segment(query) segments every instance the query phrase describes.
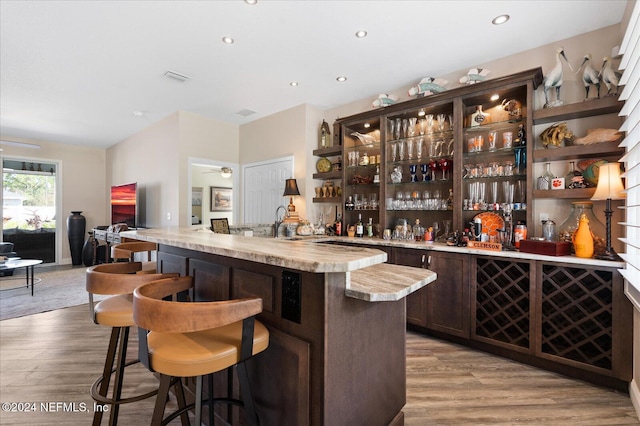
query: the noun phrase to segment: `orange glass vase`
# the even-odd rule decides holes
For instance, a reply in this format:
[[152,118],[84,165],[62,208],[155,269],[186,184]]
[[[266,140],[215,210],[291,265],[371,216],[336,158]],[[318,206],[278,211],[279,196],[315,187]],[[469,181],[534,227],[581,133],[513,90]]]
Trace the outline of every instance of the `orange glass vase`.
[[582,258],[591,258],[594,253],[594,239],[589,226],[589,220],[586,214],[582,214],[579,220],[579,224],[578,228],[573,236],[573,243],[576,256]]

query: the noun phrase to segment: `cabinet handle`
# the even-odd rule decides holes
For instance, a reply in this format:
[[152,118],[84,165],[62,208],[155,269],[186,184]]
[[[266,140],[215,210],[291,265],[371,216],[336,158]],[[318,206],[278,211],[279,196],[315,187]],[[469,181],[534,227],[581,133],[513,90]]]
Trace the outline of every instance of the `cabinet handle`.
[[[430,266],[431,260],[431,256],[429,255],[430,256],[423,255],[422,258],[422,263],[424,268],[428,269]],[[426,258],[426,264],[425,261],[425,256]]]

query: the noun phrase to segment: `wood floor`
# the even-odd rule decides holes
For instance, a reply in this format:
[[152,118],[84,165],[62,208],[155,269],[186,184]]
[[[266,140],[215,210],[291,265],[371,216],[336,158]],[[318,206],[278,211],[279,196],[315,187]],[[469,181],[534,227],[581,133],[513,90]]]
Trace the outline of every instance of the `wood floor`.
[[[627,394],[602,388],[446,342],[412,333],[407,334],[407,403],[404,409],[406,426],[461,424],[595,425],[640,424]],[[0,402],[36,402],[36,412],[15,412],[0,411],[0,424],[61,425],[90,425],[94,403],[88,393],[88,389],[101,370],[110,330],[91,324],[85,305],[0,322]],[[147,425],[154,405],[151,399],[121,407],[120,425]],[[153,389],[158,383],[142,366],[128,368],[124,392],[138,392]],[[54,412],[43,412],[41,403],[66,403],[68,411],[74,402],[76,411],[82,411],[84,403],[88,412],[67,412],[61,405],[47,404]],[[137,349],[134,343],[130,349],[133,357]]]

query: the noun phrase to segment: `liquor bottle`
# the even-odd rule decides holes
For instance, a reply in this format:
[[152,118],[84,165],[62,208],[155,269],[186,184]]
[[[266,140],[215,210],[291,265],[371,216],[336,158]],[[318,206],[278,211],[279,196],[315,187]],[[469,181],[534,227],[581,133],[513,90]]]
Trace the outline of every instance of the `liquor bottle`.
[[369,218],[369,221],[367,225],[367,234],[369,238],[373,237],[373,227],[372,218]]
[[447,210],[453,210],[454,203],[453,194],[453,189],[449,189],[449,195],[447,201]]
[[582,188],[586,187],[584,183],[584,180],[581,173],[575,169],[575,162],[571,160],[570,165],[570,169],[568,173],[565,177],[565,188],[568,189]]
[[550,167],[550,163],[545,163],[545,170],[541,176],[537,180],[537,189],[542,190],[551,190],[551,182],[555,177],[551,171]]
[[354,236],[361,238],[364,236],[364,226],[361,218],[361,214],[359,214],[358,217],[358,221],[356,225],[356,235]]
[[414,239],[419,242],[424,240],[425,229],[424,228],[420,223],[420,219],[416,219],[415,224],[413,228]]
[[355,205],[353,201],[353,197],[352,196],[348,196],[348,198],[346,202],[345,203],[345,210],[348,211],[353,211],[355,207]]
[[377,166],[373,181],[375,183],[379,183],[380,181],[380,176],[379,178],[380,170],[379,166]]
[[341,236],[342,228],[342,224],[341,219],[342,221],[342,215],[340,211],[339,213],[338,206],[336,206],[336,211],[335,230],[336,236]]

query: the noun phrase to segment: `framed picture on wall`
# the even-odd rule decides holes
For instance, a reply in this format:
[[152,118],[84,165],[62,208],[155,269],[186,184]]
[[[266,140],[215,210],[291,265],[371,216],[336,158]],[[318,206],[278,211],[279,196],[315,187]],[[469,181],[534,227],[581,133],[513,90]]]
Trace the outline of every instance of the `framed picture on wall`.
[[232,211],[232,188],[220,187],[211,187],[211,205],[210,212],[225,211]]

